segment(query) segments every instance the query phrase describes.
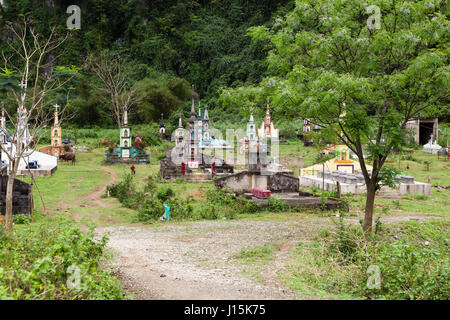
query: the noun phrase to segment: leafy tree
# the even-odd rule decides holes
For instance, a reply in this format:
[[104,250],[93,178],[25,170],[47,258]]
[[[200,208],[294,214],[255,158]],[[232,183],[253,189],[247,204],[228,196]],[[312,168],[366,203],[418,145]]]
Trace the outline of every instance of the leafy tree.
[[[380,187],[382,177],[393,177],[382,169],[393,148],[400,149],[405,142],[405,124],[411,118],[422,115],[436,114],[448,108],[449,62],[449,26],[447,1],[400,1],[390,0],[372,1],[372,11],[366,9],[370,5],[357,1],[305,0],[296,2],[296,8],[284,18],[277,21],[271,29],[263,26],[252,28],[250,32],[254,39],[268,41],[271,47],[267,60],[271,77],[263,80],[261,92],[273,91],[277,108],[286,115],[307,117],[336,135],[340,142],[346,144],[358,157],[367,187],[367,195],[365,211],[364,230],[370,232],[372,228],[373,210],[376,190]],[[380,23],[376,25],[373,15],[378,6],[380,10]],[[232,96],[238,96],[239,90],[225,92]],[[370,174],[366,165],[370,160],[373,169]],[[365,148],[371,157],[365,159],[363,155]]]
[[146,78],[138,82],[135,86],[137,99],[136,106],[133,118],[140,122],[157,121],[162,113],[167,116],[182,105],[191,95],[189,83],[184,79],[173,77],[161,76],[158,78]]

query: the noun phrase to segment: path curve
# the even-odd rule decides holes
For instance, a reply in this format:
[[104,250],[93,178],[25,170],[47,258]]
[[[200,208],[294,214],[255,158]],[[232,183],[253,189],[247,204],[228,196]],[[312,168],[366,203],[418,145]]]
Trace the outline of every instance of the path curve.
[[[237,221],[200,221],[184,225],[146,226],[126,226],[102,228],[96,231],[97,236],[108,235],[108,245],[116,254],[111,266],[119,274],[126,289],[135,294],[135,299],[159,299],[182,300],[224,299],[231,300],[243,299],[256,300],[291,299],[310,299],[314,298],[288,289],[279,278],[279,273],[287,268],[287,252],[298,239],[303,239],[310,226],[291,221]],[[269,270],[268,275],[261,279],[254,279],[252,272],[257,269],[251,264],[247,264],[237,257],[242,249],[249,249],[266,244],[271,245],[280,241],[284,244],[286,240],[290,243],[287,247],[283,245],[274,254],[276,259],[259,265]]]
[[[101,166],[103,167],[99,168],[105,173],[111,177],[105,183],[98,186],[92,191],[80,197],[84,201],[84,205],[79,202],[73,203],[68,203],[66,199],[62,199],[58,204],[58,211],[66,212],[70,212],[71,216],[76,222],[80,222],[81,218],[83,218],[83,215],[70,209],[78,208],[93,207],[108,207],[102,198],[105,193],[108,185],[113,184],[117,181],[118,177],[117,173],[113,170],[109,168]],[[99,223],[95,216],[93,216],[88,218],[91,219],[96,223]],[[81,226],[84,230],[85,227],[82,223]]]

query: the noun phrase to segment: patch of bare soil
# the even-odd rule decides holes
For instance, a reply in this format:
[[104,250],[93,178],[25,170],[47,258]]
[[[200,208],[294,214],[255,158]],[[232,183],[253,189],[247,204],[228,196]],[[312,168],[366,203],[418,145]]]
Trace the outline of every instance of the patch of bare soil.
[[197,198],[201,198],[205,197],[205,192],[203,188],[198,189],[200,190],[194,191],[189,192],[188,196],[190,197]]

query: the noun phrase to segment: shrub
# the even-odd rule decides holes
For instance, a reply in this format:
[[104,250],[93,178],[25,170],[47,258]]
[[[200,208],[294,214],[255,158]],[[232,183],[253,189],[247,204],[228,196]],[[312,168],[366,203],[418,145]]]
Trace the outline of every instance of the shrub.
[[242,213],[255,213],[262,210],[262,208],[260,204],[255,204],[254,202],[250,201],[247,200],[242,197],[238,197],[236,200],[234,207],[235,207],[237,212]]
[[268,210],[272,212],[282,212],[287,210],[288,208],[286,204],[282,201],[278,199],[271,197],[268,200]]
[[200,213],[200,217],[203,219],[211,220],[215,220],[219,218],[220,217],[218,205],[211,203],[201,207]]
[[[344,225],[341,218],[335,229],[330,229],[320,232],[318,241],[314,243],[316,249],[312,251],[315,276],[306,271],[297,276],[314,282],[316,287],[335,293],[350,293],[370,299],[448,299],[450,292],[448,285],[450,278],[450,265],[447,257],[448,253],[448,245],[445,241],[449,236],[448,230],[449,222],[427,222],[419,223],[415,222],[384,226],[382,230],[378,224],[376,234],[365,234],[360,227]],[[368,288],[368,280],[371,275],[367,273],[369,266],[377,266],[380,271],[380,288]],[[326,274],[326,281],[321,281],[318,272]]]
[[407,154],[405,157],[405,160],[416,162],[419,162],[419,160],[412,155],[411,154]]
[[206,196],[208,203],[210,203],[222,205],[232,205],[236,204],[234,195],[232,191],[215,187],[215,188],[207,190],[206,195]]
[[107,187],[107,189],[110,193],[111,196],[117,197],[120,202],[125,206],[132,209],[137,210],[136,221],[143,222],[158,219],[164,213],[163,204],[165,203],[170,206],[170,213],[171,219],[189,219],[193,218],[193,207],[186,201],[174,198],[175,193],[170,186],[162,187],[158,189],[155,181],[157,176],[149,176],[146,184],[142,190],[135,190],[133,176],[127,174],[119,183]]
[[136,217],[137,221],[141,222],[145,222],[150,220],[154,220],[158,219],[162,215],[164,211],[162,203],[156,199],[153,198],[147,199],[143,205],[139,207],[138,212]]
[[166,158],[166,153],[164,152],[160,152],[159,154],[158,152],[157,158],[158,160],[162,160],[162,159]]
[[323,190],[320,188],[316,187],[312,187],[311,186],[310,191],[314,196],[319,196],[319,197],[323,196],[327,198],[337,198],[338,196],[338,195],[337,191],[331,191]]
[[167,203],[170,207],[170,217],[174,219],[192,219],[193,217],[193,213],[194,211],[192,205],[187,202],[189,201],[187,201],[174,198],[169,200],[168,199]]
[[414,200],[428,200],[429,198],[430,197],[425,194],[418,194],[414,195],[410,195],[406,196],[407,199]]
[[8,239],[8,235],[4,228],[2,224],[0,224],[0,244]]
[[28,214],[17,214],[13,215],[13,220],[14,224],[27,224],[31,223],[31,216]]
[[144,188],[144,192],[147,193],[154,193],[155,189],[156,191],[157,186],[153,178],[154,177],[149,176],[149,177],[146,184]]
[[134,183],[134,179],[133,175],[129,174],[126,174],[123,179],[123,180],[116,184],[111,185],[107,186],[107,192],[108,192],[110,196],[115,197],[121,202],[123,202],[130,198],[133,194],[135,190]]
[[147,145],[156,146],[158,146],[162,144],[162,140],[159,131],[159,127],[157,123],[151,122],[153,123],[151,123],[147,125],[138,125],[134,128],[134,132],[142,136],[144,141]]
[[232,220],[236,218],[237,216],[237,214],[235,210],[233,209],[229,209],[231,210],[225,210],[224,217],[229,220]]
[[[107,238],[103,237],[100,241],[94,240],[93,229],[86,233],[82,232],[74,223],[72,219],[58,217],[52,219],[46,218],[34,223],[18,228],[0,243],[0,299],[16,299],[20,300],[41,299],[120,299],[127,298],[118,280],[112,275],[111,271],[99,267],[104,260],[104,255]],[[73,270],[79,271],[79,286],[69,288],[68,283],[75,274]]]
[[164,202],[166,201],[175,195],[174,191],[173,190],[170,186],[169,186],[158,189],[156,196],[160,201]]

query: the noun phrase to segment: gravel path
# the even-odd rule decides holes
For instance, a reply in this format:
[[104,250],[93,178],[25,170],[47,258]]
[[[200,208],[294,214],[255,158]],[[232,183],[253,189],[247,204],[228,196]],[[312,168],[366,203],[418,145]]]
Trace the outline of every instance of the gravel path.
[[[308,222],[288,221],[279,222],[271,221],[204,221],[181,226],[179,225],[132,227],[109,227],[97,230],[98,236],[108,233],[110,238],[108,245],[116,252],[112,267],[118,270],[126,288],[135,294],[136,299],[292,299],[310,299],[314,297],[302,296],[283,287],[277,276],[278,272],[285,268],[286,249],[309,234],[312,226]],[[266,244],[279,244],[275,259],[263,267],[267,269],[263,277],[265,281],[253,281],[242,273],[243,268],[252,269],[252,265],[246,265],[236,259],[236,255],[244,248],[253,248]]]

